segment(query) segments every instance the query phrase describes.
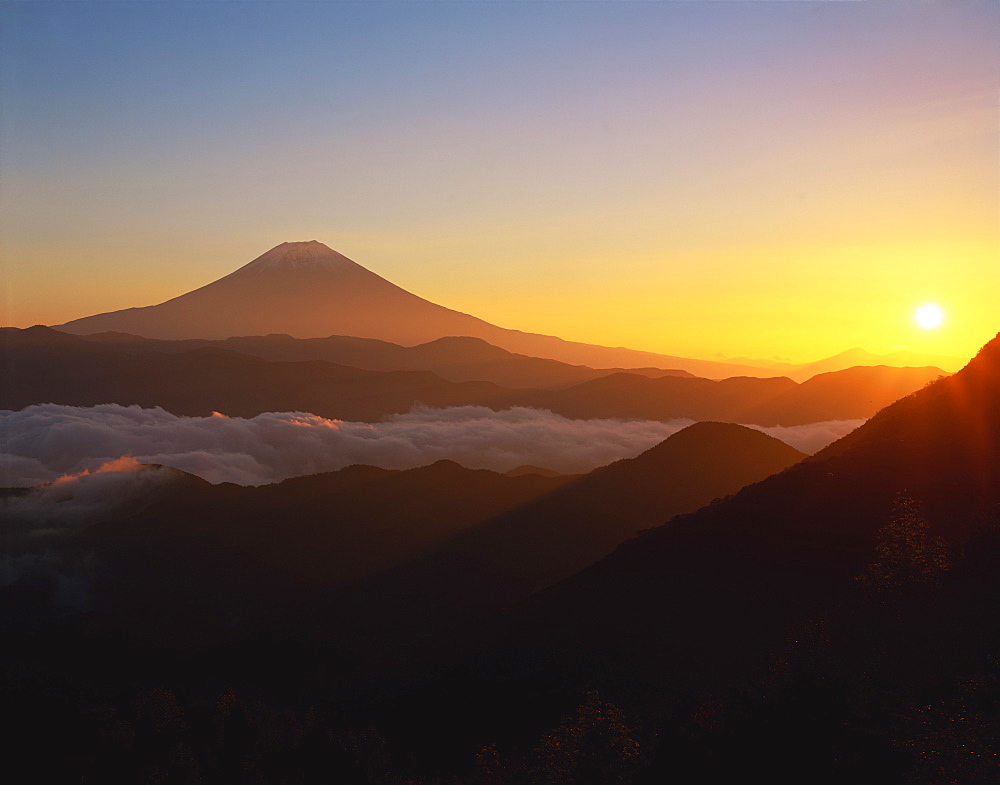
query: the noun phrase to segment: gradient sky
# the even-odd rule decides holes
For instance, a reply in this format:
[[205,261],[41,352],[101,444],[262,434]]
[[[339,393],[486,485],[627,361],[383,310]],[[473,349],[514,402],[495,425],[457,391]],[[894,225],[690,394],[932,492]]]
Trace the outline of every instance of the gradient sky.
[[[740,355],[808,361],[857,345],[879,353],[901,345],[917,351],[967,356],[1000,330],[1000,5],[995,0],[922,2],[79,2],[0,3],[0,239],[3,322],[17,326],[64,321],[97,312],[158,302],[223,276],[282,241],[317,239],[418,295],[504,326],[597,343],[709,358]],[[949,319],[934,333],[916,328],[911,313],[923,302],[939,302]]]

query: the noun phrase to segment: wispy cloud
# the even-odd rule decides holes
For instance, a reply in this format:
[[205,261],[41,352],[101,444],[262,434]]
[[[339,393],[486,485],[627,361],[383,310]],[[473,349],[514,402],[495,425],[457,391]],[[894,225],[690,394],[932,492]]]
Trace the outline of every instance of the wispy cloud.
[[127,508],[159,487],[172,476],[180,476],[169,468],[144,466],[128,456],[102,463],[94,469],[60,476],[50,483],[40,485],[18,495],[0,499],[0,520],[3,526],[4,552],[0,557],[0,589],[26,581],[40,601],[54,609],[73,612],[90,609],[92,601],[91,579],[96,557],[89,549],[74,545],[73,534],[108,513]]
[[854,430],[865,422],[865,419],[823,421],[795,426],[764,426],[749,424],[748,427],[761,431],[778,439],[803,452],[810,454],[815,453]]

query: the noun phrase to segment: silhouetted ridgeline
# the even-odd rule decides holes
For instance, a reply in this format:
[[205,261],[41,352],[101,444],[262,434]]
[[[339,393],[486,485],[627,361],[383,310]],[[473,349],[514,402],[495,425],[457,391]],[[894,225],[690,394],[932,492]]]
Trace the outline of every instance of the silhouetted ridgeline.
[[403,650],[409,657],[413,646],[434,649],[436,632],[497,612],[593,563],[636,532],[681,512],[692,511],[797,462],[806,456],[774,438],[739,425],[707,422],[689,426],[637,457],[612,463],[456,535],[423,557],[367,578],[333,600],[330,611],[337,627],[362,651]]
[[125,405],[158,406],[178,415],[205,416],[216,410],[232,416],[251,417],[266,411],[307,411],[327,417],[360,421],[378,420],[390,413],[408,412],[416,402],[438,407],[471,404],[502,406],[513,398],[513,392],[487,382],[451,383],[427,371],[373,372],[320,361],[270,362],[226,349],[204,347],[176,353],[150,351],[136,352],[131,344],[93,342],[38,326],[22,331],[4,328],[2,366],[5,382],[0,392],[0,408],[19,409],[34,403],[58,403],[81,406],[112,402]]
[[859,429],[814,456],[725,500],[638,536],[600,562],[513,609],[484,631],[473,666],[480,673],[516,684],[548,681],[568,685],[599,684],[656,714],[666,710],[706,747],[734,757],[700,768],[704,781],[765,782],[932,782],[937,770],[962,772],[954,781],[989,782],[999,774],[995,733],[998,664],[1000,571],[1000,336],[960,372],[894,404]]
[[[32,738],[54,705],[110,689],[98,738],[80,753],[86,771],[123,782],[154,763],[183,768],[177,749],[159,749],[158,729],[142,726],[148,711],[170,711],[169,737],[201,748],[196,757],[232,742],[198,729],[228,701],[241,707],[241,722],[254,726],[275,711],[259,697],[289,701],[346,700],[356,718],[376,702],[342,695],[359,687],[366,696],[390,675],[372,664],[413,646],[427,652],[426,631],[483,617],[603,555],[638,528],[699,505],[802,458],[802,454],[761,433],[735,425],[705,423],[688,428],[635,459],[621,461],[582,478],[528,474],[515,478],[445,462],[403,472],[360,466],[257,488],[209,484],[177,470],[124,464],[114,469],[10,494],[4,512],[9,524],[10,580],[2,592],[14,680],[4,683],[5,694],[28,715],[24,730]],[[324,738],[365,736],[364,726],[340,728],[285,712],[289,722],[323,730]],[[121,750],[118,727],[160,750]],[[51,778],[69,776],[73,763],[54,757],[43,768]],[[124,704],[114,704],[116,694],[133,687],[138,691]],[[198,771],[220,771],[218,763],[198,758]],[[327,767],[352,758],[350,749],[325,761]],[[267,744],[304,744],[294,733]],[[249,702],[226,697],[230,688],[255,697]],[[28,699],[40,690],[56,703]],[[92,728],[71,733],[89,739]]]
[[997,782],[1000,717],[1000,336],[962,370],[894,403],[848,436],[805,461],[764,435],[717,422],[694,425],[641,456],[578,478],[475,472],[447,462],[403,473],[363,467],[253,489],[211,485],[174,470],[123,468],[5,496],[2,691],[14,726],[8,735],[8,767],[44,782],[402,783],[746,783],[752,785],[871,783]]
[[[818,376],[800,385],[784,377],[769,379],[739,377],[716,381],[668,373],[652,379],[653,370],[608,373],[515,355],[493,362],[448,360],[456,346],[462,358],[470,339],[456,339],[405,349],[374,341],[334,338],[306,342],[278,336],[211,342],[166,342],[96,336],[88,340],[40,327],[0,329],[1,408],[18,409],[40,402],[87,406],[109,403],[161,407],[177,415],[206,416],[217,410],[231,416],[251,417],[266,411],[306,411],[326,417],[354,421],[377,421],[392,413],[408,412],[417,403],[435,407],[481,405],[497,409],[518,406],[540,407],[571,418],[690,419],[777,425],[795,425],[826,420],[867,418],[885,405],[941,376],[937,368],[854,368]],[[522,382],[528,377],[560,389],[536,390],[504,388],[488,379]],[[398,366],[410,369],[375,371],[315,359],[296,360],[300,357],[340,357],[363,366]],[[471,348],[480,356],[496,348],[474,341]],[[446,381],[438,373],[451,374],[466,381]],[[333,351],[344,344],[350,351]]]
[[[104,333],[86,336],[87,340],[115,344],[123,351],[139,352],[152,350],[172,353],[207,347],[227,349],[268,360],[293,361],[324,361],[373,371],[427,370],[449,381],[489,381],[502,386],[518,388],[558,388],[606,375],[623,369],[597,369],[513,353],[478,338],[449,336],[414,346],[403,346],[374,339],[335,335],[321,338],[300,339],[281,334],[235,337],[222,340],[191,339],[185,340],[155,340],[119,333]],[[653,377],[668,375],[691,377],[687,371],[646,368],[629,371]]]

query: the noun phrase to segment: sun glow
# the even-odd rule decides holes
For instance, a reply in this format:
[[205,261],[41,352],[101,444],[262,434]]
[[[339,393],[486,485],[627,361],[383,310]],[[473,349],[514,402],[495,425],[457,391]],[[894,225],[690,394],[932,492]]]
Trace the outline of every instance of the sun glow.
[[944,322],[944,312],[937,304],[925,304],[918,307],[914,314],[914,320],[920,327],[926,330],[930,330],[938,328]]

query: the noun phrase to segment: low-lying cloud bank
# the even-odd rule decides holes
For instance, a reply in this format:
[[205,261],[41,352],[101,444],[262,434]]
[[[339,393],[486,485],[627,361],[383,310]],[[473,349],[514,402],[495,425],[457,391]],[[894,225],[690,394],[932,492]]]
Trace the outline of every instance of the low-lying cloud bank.
[[93,602],[92,579],[97,557],[86,548],[72,547],[71,535],[107,513],[125,509],[179,475],[174,470],[158,466],[146,466],[127,456],[103,463],[94,469],[63,475],[52,482],[0,499],[0,520],[3,524],[4,552],[0,559],[0,591],[25,580],[36,600],[54,610],[75,613],[90,610]]
[[780,440],[800,451],[812,455],[851,432],[864,423],[866,419],[824,421],[795,426],[763,426],[748,424],[747,427],[753,428]]
[[[111,404],[85,408],[44,403],[16,411],[0,411],[0,486],[23,487],[98,471],[102,464],[127,456],[137,462],[164,464],[215,482],[261,485],[291,477],[339,469],[352,464],[369,464],[392,469],[406,469],[448,458],[468,467],[505,471],[526,463],[566,473],[584,472],[619,459],[637,455],[693,422],[689,421],[572,420],[543,410],[519,408],[496,412],[484,407],[468,406],[440,409],[421,408],[376,424],[343,422],[300,412],[265,413],[249,419],[222,416],[182,417],[161,410]],[[793,427],[755,427],[805,452],[813,453],[859,426],[863,420],[825,422]]]
[[100,515],[117,508],[127,508],[132,501],[142,497],[179,474],[161,466],[147,466],[129,457],[122,457],[102,464],[92,471],[87,469],[77,473],[65,474],[46,484],[41,484],[22,494],[0,500],[0,513],[7,525],[4,531],[8,546],[26,532],[30,532],[30,544],[36,545],[46,539],[55,539]]

